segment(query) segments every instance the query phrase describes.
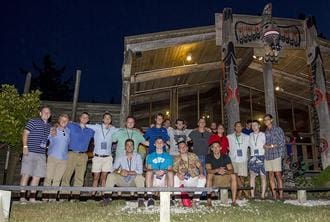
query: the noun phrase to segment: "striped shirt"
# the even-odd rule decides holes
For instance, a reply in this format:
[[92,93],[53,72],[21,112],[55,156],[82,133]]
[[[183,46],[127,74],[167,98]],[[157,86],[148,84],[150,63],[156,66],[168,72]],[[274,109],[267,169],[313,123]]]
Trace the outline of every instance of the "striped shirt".
[[28,139],[27,143],[29,152],[35,153],[46,154],[46,145],[51,126],[49,122],[45,123],[41,118],[34,118],[29,121],[25,127],[25,129],[29,131]]
[[272,144],[277,146],[273,148],[269,148],[265,149],[265,159],[268,160],[272,160],[276,159],[280,157],[284,154],[286,148],[285,145],[285,138],[283,130],[279,127],[274,125],[273,124],[271,129],[267,128],[265,131],[266,143],[268,145]]

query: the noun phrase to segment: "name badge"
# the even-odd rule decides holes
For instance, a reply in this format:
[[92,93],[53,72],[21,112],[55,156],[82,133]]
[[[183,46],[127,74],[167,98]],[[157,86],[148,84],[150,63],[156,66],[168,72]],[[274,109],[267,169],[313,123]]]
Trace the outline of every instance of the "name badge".
[[101,141],[101,148],[102,150],[106,150],[107,148],[107,142],[103,141],[102,143]]
[[242,157],[243,156],[243,152],[240,148],[238,151],[237,149],[237,155],[238,157]]
[[254,155],[259,155],[259,150],[257,149],[254,150]]
[[41,142],[40,147],[42,148],[46,148],[46,143],[45,142]]

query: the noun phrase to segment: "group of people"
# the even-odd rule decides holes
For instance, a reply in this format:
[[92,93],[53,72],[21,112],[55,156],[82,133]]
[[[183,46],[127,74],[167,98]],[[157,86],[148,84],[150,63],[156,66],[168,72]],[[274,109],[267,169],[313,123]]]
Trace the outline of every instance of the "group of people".
[[[93,187],[115,187],[217,187],[227,187],[231,189],[232,197],[232,204],[236,206],[236,199],[241,198],[241,192],[246,178],[250,173],[251,198],[255,198],[255,179],[259,174],[261,178],[261,199],[265,198],[267,172],[269,176],[270,189],[274,199],[283,199],[282,184],[281,161],[285,151],[285,137],[282,129],[274,124],[270,114],[265,115],[264,122],[266,128],[265,132],[260,132],[260,123],[256,120],[248,121],[244,129],[241,122],[236,122],[234,126],[234,133],[225,136],[225,127],[221,124],[211,124],[210,128],[206,127],[206,122],[204,118],[199,119],[195,129],[186,129],[185,121],[178,118],[172,128],[170,120],[165,120],[163,114],[159,113],[155,116],[155,122],[144,133],[135,127],[135,120],[134,116],[127,116],[124,128],[117,128],[112,125],[112,115],[108,112],[104,112],[101,124],[89,124],[89,113],[83,112],[79,117],[79,122],[72,122],[66,114],[60,115],[56,124],[52,125],[48,122],[52,112],[49,107],[45,106],[40,109],[40,118],[31,119],[25,127],[22,138],[23,144],[23,152],[20,185],[38,186],[41,178],[45,178],[43,186],[69,186],[80,187],[84,185],[84,180],[88,158],[87,152],[92,140],[94,146],[92,162]],[[43,193],[43,199],[51,201],[57,198],[62,199],[79,199],[80,191],[66,192],[47,191]],[[111,203],[112,193],[104,191],[102,205]],[[145,206],[144,201],[145,196],[144,192],[137,192],[138,206]],[[147,207],[155,204],[152,192],[147,192]],[[35,202],[36,192],[32,190],[29,197],[30,202]],[[193,203],[198,203],[200,193],[191,193],[194,198]],[[26,201],[26,193],[23,189],[20,195],[22,201]],[[207,194],[207,204],[211,205],[212,194]],[[111,154],[116,143],[115,156]]]

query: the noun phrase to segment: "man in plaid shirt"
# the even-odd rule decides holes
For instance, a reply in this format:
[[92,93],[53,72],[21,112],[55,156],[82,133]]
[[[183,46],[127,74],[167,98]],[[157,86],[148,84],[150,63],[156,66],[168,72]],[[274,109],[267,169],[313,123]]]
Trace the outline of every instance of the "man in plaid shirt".
[[277,197],[275,188],[275,178],[278,190],[279,188],[279,198],[283,200],[283,194],[282,187],[283,189],[282,172],[281,161],[283,156],[285,152],[285,138],[283,130],[279,127],[273,124],[273,119],[272,115],[268,114],[264,118],[264,122],[267,127],[265,133],[266,138],[266,142],[264,146],[265,152],[265,169],[268,173],[269,177],[270,185],[273,197],[276,201]]

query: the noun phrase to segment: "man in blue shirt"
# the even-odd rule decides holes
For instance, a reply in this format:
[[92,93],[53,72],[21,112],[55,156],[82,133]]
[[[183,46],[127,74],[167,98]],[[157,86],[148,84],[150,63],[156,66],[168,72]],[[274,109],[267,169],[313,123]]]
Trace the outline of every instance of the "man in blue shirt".
[[[107,175],[111,171],[113,160],[111,155],[112,151],[112,136],[118,129],[112,126],[112,115],[108,112],[103,113],[103,124],[97,124],[93,125],[91,124],[87,124],[87,127],[92,129],[95,131],[94,138],[94,156],[92,160],[93,185],[93,187],[98,187],[99,181],[101,177],[101,183],[102,187],[105,187]],[[97,194],[93,191],[93,195]]]
[[[90,141],[94,136],[94,131],[86,126],[89,120],[89,115],[87,112],[83,112],[78,119],[80,120],[79,124],[72,122],[67,125],[70,131],[70,138],[68,158],[67,166],[64,174],[62,180],[62,186],[70,186],[71,178],[74,172],[74,179],[73,186],[83,186],[85,173],[88,159],[88,155],[86,153],[88,149]],[[79,197],[80,192],[74,191],[73,194],[77,197]]]
[[164,117],[162,113],[158,113],[155,118],[155,126],[147,129],[146,134],[145,132],[144,137],[149,142],[148,155],[156,151],[155,142],[156,138],[162,138],[165,143],[163,148],[165,149],[166,147],[165,148],[166,143],[168,143],[170,139],[168,134],[167,129],[162,126],[164,119]]
[[[47,164],[46,177],[44,182],[44,186],[59,186],[66,168],[68,156],[68,148],[70,140],[70,131],[67,127],[69,120],[69,116],[66,114],[60,114],[58,121],[59,126],[57,127],[57,131],[56,135],[50,135],[48,139],[49,140]],[[51,201],[56,199],[57,192],[45,192],[44,196]]]
[[[164,148],[164,142],[162,137],[160,137],[155,140],[156,151],[148,155],[146,162],[147,166],[146,181],[146,187],[173,187],[174,175],[172,170],[173,166],[173,157],[164,151],[163,146]],[[154,206],[154,200],[152,197],[152,193],[148,192],[149,199],[147,205],[150,206]]]
[[[23,132],[22,138],[23,148],[23,152],[21,172],[20,186],[27,186],[29,181],[30,177],[32,177],[30,184],[32,186],[38,186],[39,184],[40,178],[44,178],[46,175],[46,147],[48,135],[49,135],[51,126],[48,122],[51,115],[50,107],[45,106],[40,109],[39,114],[40,118],[35,118],[30,120],[27,124]],[[31,191],[30,196],[30,202],[35,202],[36,191]],[[25,190],[21,190],[20,197],[20,201],[25,202]]]

